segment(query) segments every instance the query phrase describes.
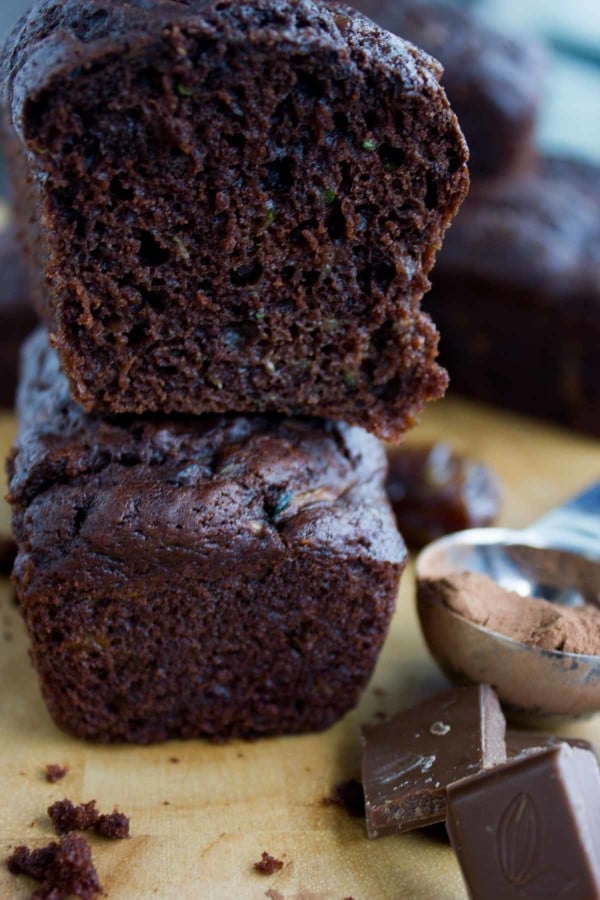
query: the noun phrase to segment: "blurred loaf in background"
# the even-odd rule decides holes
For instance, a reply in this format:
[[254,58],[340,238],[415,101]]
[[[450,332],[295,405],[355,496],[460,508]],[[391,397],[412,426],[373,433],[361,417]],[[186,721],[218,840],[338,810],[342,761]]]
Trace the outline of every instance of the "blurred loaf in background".
[[[594,147],[594,119],[600,128],[600,47],[593,47],[594,24],[576,10],[583,4],[562,5],[570,27],[561,26],[556,3],[529,3],[529,26],[534,20],[548,44],[546,62],[538,41],[509,36],[493,28],[470,9],[447,3],[410,0],[356,0],[356,5],[382,25],[422,47],[440,60],[445,69],[442,81],[455,108],[471,149],[471,191],[448,235],[432,277],[432,290],[423,303],[441,331],[441,360],[450,373],[452,391],[532,415],[543,417],[596,436],[600,434],[600,166],[593,158],[579,159],[573,151],[546,153],[535,134],[541,132],[544,145],[572,146],[577,135]],[[520,19],[516,3],[491,3],[478,4],[491,12],[514,10],[514,20]],[[552,71],[556,65],[562,78],[553,86]],[[563,102],[564,117],[557,116],[557,98]],[[548,127],[548,109],[554,118],[553,130]],[[564,59],[573,60],[565,78]],[[569,113],[579,128],[569,127]],[[551,60],[551,50],[561,51]]]

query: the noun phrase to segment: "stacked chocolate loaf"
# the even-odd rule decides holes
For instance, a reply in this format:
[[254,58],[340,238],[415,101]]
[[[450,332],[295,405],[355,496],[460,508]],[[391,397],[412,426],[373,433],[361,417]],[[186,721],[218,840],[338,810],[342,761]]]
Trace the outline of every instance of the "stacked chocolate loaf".
[[437,62],[343,5],[307,0],[121,0],[41,0],[19,25],[3,51],[4,110],[8,150],[28,257],[37,278],[37,305],[49,331],[36,334],[24,351],[19,403],[20,433],[8,468],[18,550],[15,581],[45,699],[57,723],[80,737],[147,742],[175,736],[246,737],[325,728],[357,702],[386,635],[406,554],[384,492],[385,455],[376,438],[399,440],[427,401],[442,396],[447,377],[436,363],[437,331],[419,307],[440,242],[467,189],[466,146],[443,91]]
[[442,331],[441,360],[448,368],[453,388],[479,399],[554,420],[600,437],[600,364],[597,350],[600,339],[600,167],[590,162],[543,156],[533,142],[542,91],[544,64],[538,48],[493,31],[468,12],[448,3],[413,0],[355,0],[356,6],[390,30],[415,43],[440,60],[445,69],[442,81],[464,128],[470,150],[473,187],[436,266],[433,287],[424,304]]

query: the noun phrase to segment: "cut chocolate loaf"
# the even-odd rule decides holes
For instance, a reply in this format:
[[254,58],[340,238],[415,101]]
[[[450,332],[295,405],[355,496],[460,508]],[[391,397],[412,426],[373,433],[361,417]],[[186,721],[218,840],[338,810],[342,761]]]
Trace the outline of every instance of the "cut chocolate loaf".
[[418,307],[443,234],[467,190],[466,146],[440,83],[438,63],[347,7],[313,0],[128,0],[46,0],[37,4],[8,40],[3,55],[4,104],[14,176],[30,199],[21,217],[30,219],[29,250],[40,274],[40,302],[75,397],[87,410],[133,413],[273,412],[317,415],[362,425],[380,436],[398,440],[427,400],[443,394],[447,375],[436,365],[437,331]]
[[474,188],[447,240],[425,305],[440,324],[442,360],[448,368],[454,389],[474,397],[533,415],[546,417],[600,437],[600,166],[565,158],[542,158],[537,171]]
[[412,42],[440,61],[444,68],[442,82],[463,129],[470,149],[470,172],[475,178],[496,176],[527,167],[534,158],[533,133],[543,93],[544,59],[540,47],[533,42],[515,38],[491,28],[470,11],[443,0],[353,0],[353,5],[390,31]]
[[55,721],[70,733],[103,741],[154,741],[174,737],[208,736],[217,739],[300,732],[325,728],[354,706],[370,675],[388,628],[406,553],[384,493],[385,455],[377,440],[358,428],[315,420],[258,416],[154,417],[101,419],[84,413],[71,399],[67,382],[42,331],[26,344],[19,401],[20,432],[9,468],[14,531],[19,547],[14,578],[44,696]]

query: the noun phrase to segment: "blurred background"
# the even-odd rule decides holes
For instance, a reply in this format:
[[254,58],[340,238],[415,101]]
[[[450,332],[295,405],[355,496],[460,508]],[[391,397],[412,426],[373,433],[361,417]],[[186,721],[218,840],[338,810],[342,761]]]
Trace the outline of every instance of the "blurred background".
[[[546,43],[551,53],[551,68],[546,83],[545,101],[538,125],[538,143],[545,149],[553,152],[572,153],[594,160],[600,160],[600,0],[463,0],[463,5],[474,7],[490,22],[514,31],[534,36]],[[32,0],[0,0],[0,35],[4,35],[21,14],[32,5]]]

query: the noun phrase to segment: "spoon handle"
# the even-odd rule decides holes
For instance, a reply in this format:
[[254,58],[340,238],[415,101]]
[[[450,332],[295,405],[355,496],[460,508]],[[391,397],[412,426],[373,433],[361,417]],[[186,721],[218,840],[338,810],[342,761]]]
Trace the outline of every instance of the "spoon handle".
[[563,505],[553,510],[535,522],[527,531],[543,538],[549,545],[571,550],[596,559],[600,559],[600,481],[597,481],[583,492]]

